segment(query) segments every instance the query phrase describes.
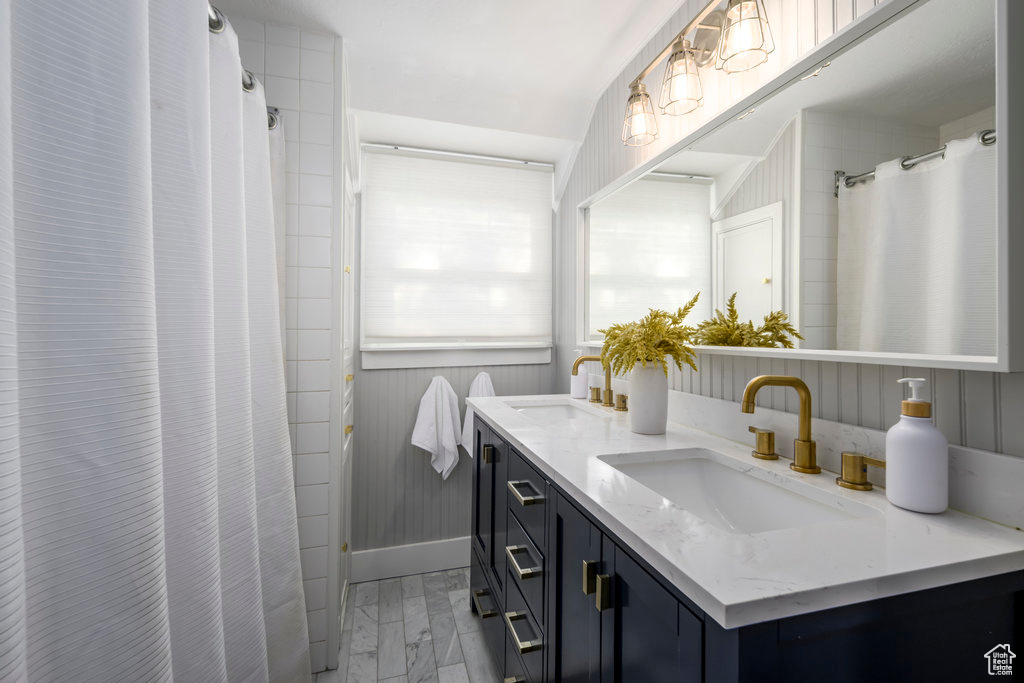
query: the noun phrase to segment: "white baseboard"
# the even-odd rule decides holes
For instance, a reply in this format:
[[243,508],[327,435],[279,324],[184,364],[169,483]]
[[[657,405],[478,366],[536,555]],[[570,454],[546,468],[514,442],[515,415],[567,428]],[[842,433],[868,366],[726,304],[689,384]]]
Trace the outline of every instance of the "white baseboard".
[[470,536],[353,552],[352,557],[350,581],[355,583],[463,567],[470,565],[471,549]]

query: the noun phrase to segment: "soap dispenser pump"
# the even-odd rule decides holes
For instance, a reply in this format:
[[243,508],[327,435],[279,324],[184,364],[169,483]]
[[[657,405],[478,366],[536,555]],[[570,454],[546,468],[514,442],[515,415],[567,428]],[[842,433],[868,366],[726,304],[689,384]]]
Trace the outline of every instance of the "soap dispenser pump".
[[899,383],[909,385],[911,397],[902,401],[901,419],[888,432],[886,438],[886,496],[891,503],[907,510],[926,513],[941,513],[948,508],[948,442],[931,420],[931,404],[920,397],[920,391],[926,380],[922,378],[902,378]]

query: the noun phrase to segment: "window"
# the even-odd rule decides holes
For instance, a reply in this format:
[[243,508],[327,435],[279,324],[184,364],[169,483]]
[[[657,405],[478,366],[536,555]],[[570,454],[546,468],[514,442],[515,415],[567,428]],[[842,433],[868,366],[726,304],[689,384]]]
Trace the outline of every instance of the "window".
[[[400,367],[518,362],[548,362],[552,340],[551,261],[552,175],[549,167],[415,153],[369,150],[364,153],[362,193],[362,269],[361,347],[364,367]],[[458,354],[435,354],[433,359],[411,357],[407,352],[459,350]],[[500,360],[486,360],[487,352],[518,350]]]
[[649,176],[631,184],[590,207],[588,220],[587,293],[586,341],[602,340],[604,336],[597,331],[612,324],[633,321],[645,315],[650,307],[673,311],[700,291],[701,297],[689,320],[696,322],[708,317],[711,302],[710,185],[702,182]]

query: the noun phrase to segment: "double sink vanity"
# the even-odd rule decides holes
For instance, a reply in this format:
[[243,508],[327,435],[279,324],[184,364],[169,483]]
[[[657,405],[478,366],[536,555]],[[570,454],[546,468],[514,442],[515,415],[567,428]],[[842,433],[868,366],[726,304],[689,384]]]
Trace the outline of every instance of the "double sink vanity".
[[1024,631],[1024,532],[953,510],[939,515],[916,514],[890,505],[882,492],[837,487],[835,473],[808,474],[792,470],[788,461],[753,458],[750,446],[670,422],[666,435],[632,434],[625,414],[562,396],[470,398],[475,414],[471,600],[494,658],[507,681],[748,681],[971,680],[984,674],[984,652]]

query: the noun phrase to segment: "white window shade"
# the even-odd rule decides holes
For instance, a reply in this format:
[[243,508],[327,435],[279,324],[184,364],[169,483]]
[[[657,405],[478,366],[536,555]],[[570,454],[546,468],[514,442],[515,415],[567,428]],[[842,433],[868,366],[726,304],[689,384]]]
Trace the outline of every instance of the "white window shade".
[[367,351],[425,349],[551,346],[551,258],[552,180],[550,168],[368,150],[364,155],[362,191],[362,350]]
[[695,324],[709,316],[711,297],[710,208],[710,185],[702,183],[668,178],[650,177],[635,182],[591,207],[589,212],[588,289],[587,332],[589,341],[604,339],[598,331],[612,324],[630,322],[647,314],[649,307],[672,311],[683,305],[698,291],[702,293],[699,303],[687,320]]

